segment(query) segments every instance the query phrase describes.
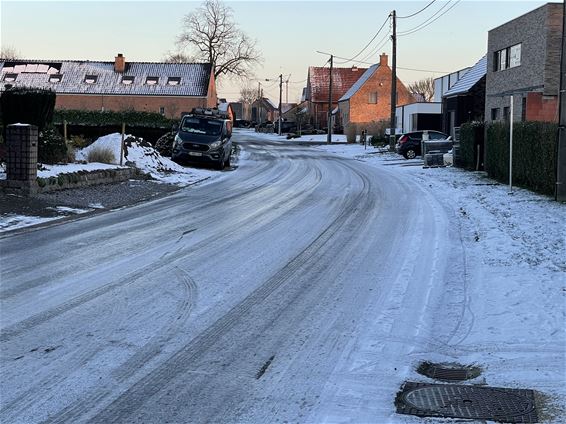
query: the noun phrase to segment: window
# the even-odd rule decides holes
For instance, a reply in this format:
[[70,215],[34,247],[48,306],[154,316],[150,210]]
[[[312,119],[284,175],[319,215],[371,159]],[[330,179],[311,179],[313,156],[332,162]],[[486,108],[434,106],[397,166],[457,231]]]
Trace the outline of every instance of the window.
[[148,76],[146,79],[146,85],[157,85],[159,80],[159,78],[157,77]]
[[377,104],[377,92],[370,92],[369,95],[368,103],[373,104]]
[[181,80],[181,78],[179,77],[168,77],[167,84],[170,85],[179,85]]
[[496,121],[499,120],[500,110],[499,108],[492,108],[491,111],[491,119],[492,121]]
[[56,83],[61,82],[62,78],[62,74],[53,74],[49,76],[49,82],[52,83]]
[[6,73],[3,80],[6,82],[12,82],[16,81],[18,74],[16,73]]
[[521,62],[521,44],[517,44],[512,46],[495,52],[494,55],[494,71],[499,71],[515,67],[520,66]]
[[90,84],[94,84],[97,82],[98,76],[96,75],[86,75],[84,81],[85,83]]
[[505,122],[509,122],[510,120],[510,108],[511,107],[507,106],[503,108],[503,118]]
[[164,107],[160,107],[159,109],[159,113],[162,115],[166,114],[165,113],[165,109]]
[[133,84],[135,77],[133,76],[123,76],[122,80],[122,84],[129,85]]

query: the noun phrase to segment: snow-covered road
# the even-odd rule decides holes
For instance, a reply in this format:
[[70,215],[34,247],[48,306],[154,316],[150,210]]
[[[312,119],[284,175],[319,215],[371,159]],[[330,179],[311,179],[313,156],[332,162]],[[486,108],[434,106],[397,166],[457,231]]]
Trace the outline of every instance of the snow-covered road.
[[[245,151],[237,169],[214,180],[144,205],[2,238],[1,299],[1,421],[13,423],[36,422],[266,422],[420,422],[417,418],[395,414],[394,396],[405,379],[415,379],[415,365],[421,360],[481,360],[482,355],[470,355],[469,337],[477,335],[477,305],[472,305],[473,258],[467,255],[458,214],[431,192],[392,168],[371,166],[312,147],[300,147],[243,133],[234,136]],[[564,337],[561,329],[556,345],[530,346],[544,363],[561,364]],[[547,373],[548,390],[558,389],[563,377]]]

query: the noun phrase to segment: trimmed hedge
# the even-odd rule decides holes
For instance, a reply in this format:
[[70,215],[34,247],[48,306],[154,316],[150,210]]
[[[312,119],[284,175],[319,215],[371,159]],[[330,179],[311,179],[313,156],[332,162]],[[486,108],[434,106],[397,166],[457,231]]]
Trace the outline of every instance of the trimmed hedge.
[[0,97],[1,117],[4,129],[10,124],[21,123],[29,124],[37,126],[39,131],[43,130],[46,127],[52,122],[56,98],[56,92],[46,89],[19,87],[13,87],[4,91]]
[[159,113],[142,112],[130,110],[121,112],[109,111],[63,110],[55,110],[54,119],[55,124],[62,124],[64,120],[69,124],[73,125],[96,126],[120,125],[124,122],[128,126],[171,129],[172,125],[178,123],[178,120],[167,118]]
[[[547,195],[553,195],[555,190],[556,168],[557,124],[544,122],[515,122],[514,126],[513,143],[513,184]],[[490,177],[505,183],[509,183],[509,125],[501,123],[492,123],[487,125],[486,169]]]
[[[482,156],[483,150],[483,141],[485,128],[485,124],[482,122],[476,121],[462,124],[460,128],[460,148],[457,161],[454,162],[456,166],[469,170],[476,170],[478,154]],[[480,165],[483,165],[483,157],[480,157]]]

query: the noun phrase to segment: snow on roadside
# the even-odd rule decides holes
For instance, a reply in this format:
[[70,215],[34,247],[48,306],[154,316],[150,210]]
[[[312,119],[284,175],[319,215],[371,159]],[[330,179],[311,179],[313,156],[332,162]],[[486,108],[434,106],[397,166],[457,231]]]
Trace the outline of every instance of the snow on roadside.
[[[184,167],[172,161],[171,159],[161,156],[149,143],[130,135],[125,135],[125,147],[123,163],[127,161],[134,163],[137,168],[149,174],[155,179],[166,183],[184,186],[209,178],[219,173],[210,170],[190,168]],[[94,149],[106,148],[112,151],[118,164],[120,160],[121,140],[121,134],[117,133],[113,133],[102,137],[98,139],[93,143],[85,148],[76,151],[76,160],[86,160],[90,151]]]
[[[263,140],[264,141],[281,141],[290,142],[287,139],[287,133],[280,136],[275,133],[261,133],[254,130],[248,129],[235,129],[234,132],[244,134],[248,137],[251,137]],[[318,134],[314,135],[303,135],[299,138],[292,139],[291,142],[295,141],[300,142],[326,143],[327,139],[327,134]],[[344,143],[347,141],[345,135],[341,134],[332,134],[332,143]]]
[[[442,204],[454,223],[453,234],[461,239],[466,261],[465,279],[466,307],[462,333],[449,344],[435,346],[435,352],[424,352],[415,354],[414,360],[456,361],[467,365],[476,364],[483,368],[482,379],[489,386],[534,389],[546,394],[550,399],[548,409],[542,412],[554,415],[553,422],[566,422],[566,410],[563,405],[566,398],[566,325],[566,205],[524,189],[516,188],[510,193],[508,186],[490,179],[482,172],[471,172],[452,167],[423,169],[421,160],[407,160],[396,154],[356,145],[318,146],[319,150],[360,161],[383,170],[400,174],[429,193]],[[435,327],[445,328],[447,320],[454,319],[443,312],[444,306],[454,302],[454,293],[444,293],[443,303],[435,313]],[[413,374],[414,379],[423,378]]]

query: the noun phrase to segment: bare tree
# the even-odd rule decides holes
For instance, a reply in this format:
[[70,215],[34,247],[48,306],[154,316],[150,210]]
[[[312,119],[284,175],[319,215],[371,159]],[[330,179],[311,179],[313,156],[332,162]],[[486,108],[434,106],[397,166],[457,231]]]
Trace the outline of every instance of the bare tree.
[[258,97],[258,93],[257,89],[255,89],[249,86],[245,86],[240,89],[240,96],[239,100],[244,103],[248,104],[252,104]]
[[241,31],[233,20],[233,13],[231,8],[225,5],[219,0],[206,0],[199,8],[184,17],[183,28],[177,42],[181,48],[189,48],[194,54],[195,59],[202,60],[213,64],[215,77],[226,75],[234,76],[243,78],[251,75],[253,67],[261,62],[261,54],[258,50],[255,41],[249,38],[245,33]]
[[427,102],[431,102],[434,97],[434,78],[428,77],[410,84],[409,83],[408,88],[409,92],[422,98],[423,101]]
[[3,46],[0,50],[0,58],[4,60],[16,60],[21,58],[21,55],[15,48],[11,47]]
[[164,58],[164,62],[167,63],[188,63],[195,62],[195,59],[181,52],[168,52]]

